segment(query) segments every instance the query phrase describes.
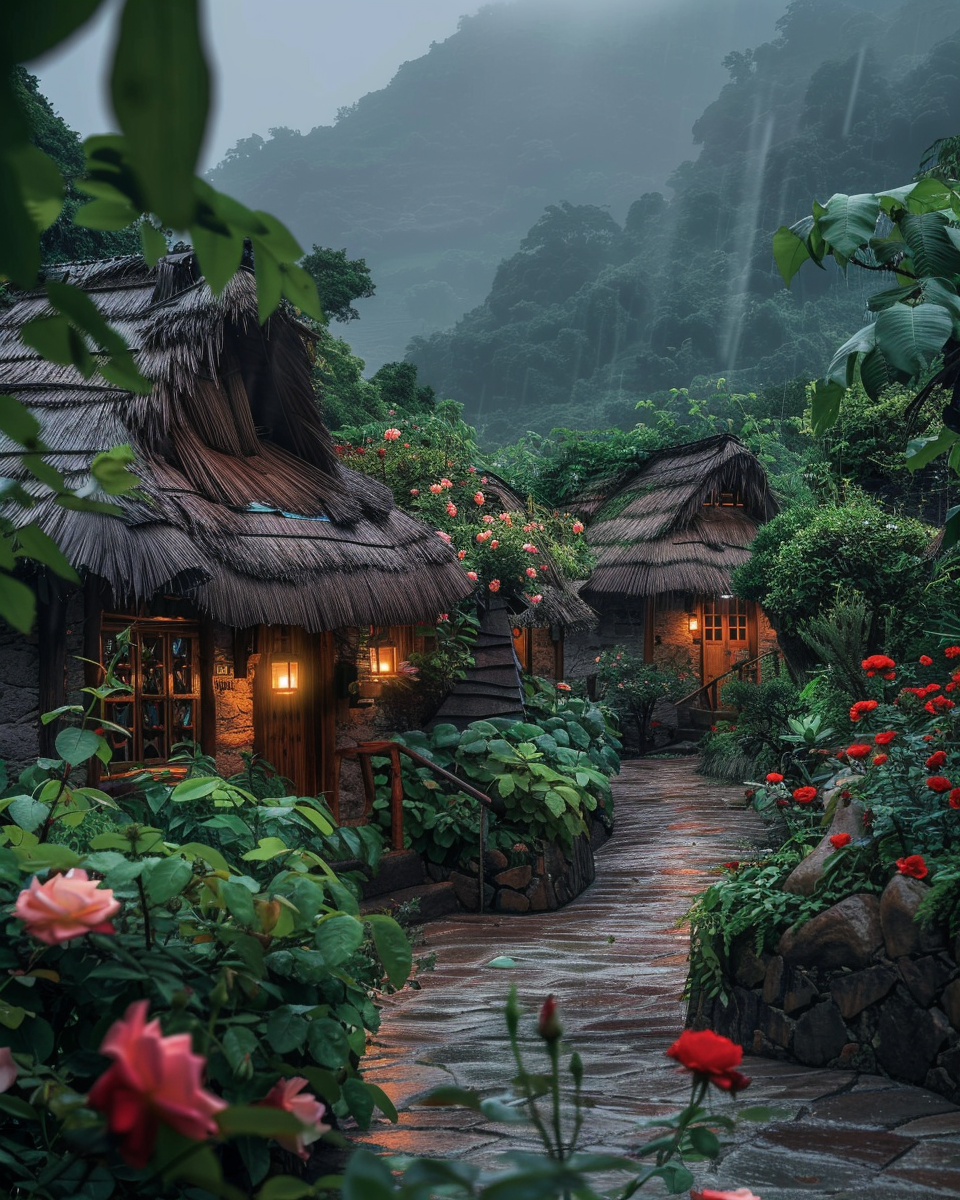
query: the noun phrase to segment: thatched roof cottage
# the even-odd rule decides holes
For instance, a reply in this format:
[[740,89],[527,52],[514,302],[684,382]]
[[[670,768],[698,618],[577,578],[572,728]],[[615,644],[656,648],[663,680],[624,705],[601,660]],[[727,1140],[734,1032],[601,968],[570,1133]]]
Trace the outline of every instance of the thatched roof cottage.
[[642,464],[596,485],[573,506],[588,524],[587,537],[599,560],[580,595],[601,614],[599,637],[581,642],[575,673],[589,676],[598,645],[631,644],[642,647],[646,661],[670,661],[687,667],[691,690],[722,675],[737,663],[750,660],[775,647],[775,633],[755,605],[732,596],[732,570],[748,560],[756,529],[778,512],[762,462],[733,435],[722,435],[659,451]]
[[[179,740],[194,740],[218,756],[254,746],[306,791],[330,787],[336,704],[334,631],[349,626],[431,623],[472,590],[450,549],[428,528],[396,508],[385,486],[341,466],[310,387],[310,331],[284,308],[259,326],[253,271],[242,268],[219,297],[212,296],[190,252],[167,256],[151,269],[138,257],[55,267],[56,275],[84,289],[106,319],[121,331],[153,388],[147,397],[41,359],[18,336],[25,322],[48,312],[43,291],[25,294],[0,314],[0,389],[18,396],[37,415],[51,462],[73,487],[82,484],[93,455],[124,442],[134,449],[140,494],[120,500],[121,517],[71,510],[48,498],[22,516],[51,534],[85,582],[81,592],[69,592],[48,575],[41,578],[35,673],[19,650],[16,682],[0,681],[0,757],[24,759],[36,750],[36,715],[63,702],[66,687],[77,684],[72,655],[98,659],[112,649],[118,630],[133,625],[133,645],[122,666],[132,693],[112,704],[112,718],[133,730],[133,740],[117,739],[117,756],[123,762],[163,763]],[[17,446],[0,437],[1,474],[17,474]],[[24,486],[40,491],[28,474]]]

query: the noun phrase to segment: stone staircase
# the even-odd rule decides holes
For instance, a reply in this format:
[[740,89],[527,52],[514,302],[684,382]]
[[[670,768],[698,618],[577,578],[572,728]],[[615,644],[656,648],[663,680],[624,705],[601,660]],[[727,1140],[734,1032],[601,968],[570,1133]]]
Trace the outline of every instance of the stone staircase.
[[680,705],[676,708],[677,728],[672,744],[691,743],[694,747],[712,727],[720,721],[733,721],[736,715],[733,710],[713,710],[687,705]]
[[435,920],[458,911],[459,907],[453,885],[449,882],[435,882],[427,879],[423,862],[415,850],[388,851],[382,855],[376,875],[357,860],[341,861],[331,865],[339,872],[355,872],[365,877],[362,886],[361,913],[372,913],[385,910],[393,914],[405,903],[417,901],[417,911],[412,917],[412,924],[420,924]]

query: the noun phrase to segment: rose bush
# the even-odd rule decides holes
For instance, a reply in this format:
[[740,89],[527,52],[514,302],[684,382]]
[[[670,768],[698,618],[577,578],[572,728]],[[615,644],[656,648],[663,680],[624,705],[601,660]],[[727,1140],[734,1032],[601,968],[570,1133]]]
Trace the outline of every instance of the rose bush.
[[[94,756],[109,762],[110,747],[90,711],[56,737],[61,757],[29,767],[0,797],[0,909],[5,913],[0,998],[0,1155],[6,1180],[41,1200],[187,1194],[192,1187],[228,1197],[290,1195],[301,1185],[283,1179],[292,1166],[283,1148],[304,1154],[325,1128],[350,1120],[366,1125],[375,1106],[392,1116],[393,1104],[359,1071],[368,1032],[379,1025],[374,998],[380,989],[402,986],[411,969],[411,948],[398,924],[385,915],[360,916],[358,883],[329,864],[351,853],[373,863],[382,841],[375,831],[338,830],[322,800],[285,794],[284,781],[252,759],[240,778],[223,779],[202,756],[185,751],[177,775],[126,777],[116,797],[83,781],[85,763]],[[109,678],[91,697],[94,706],[111,688]]]

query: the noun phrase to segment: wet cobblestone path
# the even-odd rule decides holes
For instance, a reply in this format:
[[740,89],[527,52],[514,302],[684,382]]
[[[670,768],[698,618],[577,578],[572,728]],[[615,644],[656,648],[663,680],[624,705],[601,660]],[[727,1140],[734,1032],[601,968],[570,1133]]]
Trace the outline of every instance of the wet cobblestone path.
[[[664,1054],[683,1026],[687,933],[675,925],[718,862],[740,857],[745,843],[763,835],[757,815],[732,806],[743,791],[697,777],[691,759],[629,761],[615,785],[617,833],[597,854],[598,880],[560,913],[462,915],[427,926],[424,953],[436,953],[436,969],[421,975],[422,991],[407,990],[386,1002],[381,1029],[371,1045],[365,1075],[385,1089],[401,1110],[399,1126],[377,1121],[363,1140],[387,1152],[456,1157],[491,1166],[503,1150],[527,1145],[524,1128],[498,1126],[461,1110],[408,1107],[417,1096],[439,1084],[454,1082],[491,1093],[502,1090],[509,1069],[501,1008],[513,982],[526,1009],[533,1011],[551,991],[557,997],[568,1046],[579,1050],[586,1066],[586,1090],[596,1104],[586,1119],[584,1147],[624,1153],[643,1142],[637,1119],[678,1109],[687,1097],[687,1084]],[[698,1181],[716,1187],[749,1187],[764,1200],[811,1198],[960,1196],[960,1110],[936,1094],[873,1076],[746,1057],[744,1069],[754,1082],[741,1103],[774,1103],[785,1115],[766,1127],[746,1124],[720,1163],[697,1167]],[[514,969],[495,969],[487,964],[501,954],[515,959]],[[730,1111],[723,1098],[717,1111]]]

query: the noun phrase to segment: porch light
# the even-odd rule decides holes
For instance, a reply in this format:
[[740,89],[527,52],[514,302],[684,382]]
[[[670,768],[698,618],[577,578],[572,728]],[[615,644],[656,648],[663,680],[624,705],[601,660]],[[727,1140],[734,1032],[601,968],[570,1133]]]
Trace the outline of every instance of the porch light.
[[271,665],[271,685],[273,690],[278,693],[289,694],[298,690],[299,680],[299,665],[298,660],[283,657],[272,660]]
[[692,633],[698,632],[699,628],[699,621],[696,613],[688,613],[688,630]]
[[370,665],[371,673],[378,677],[397,675],[397,648],[393,643],[384,642],[370,646]]

